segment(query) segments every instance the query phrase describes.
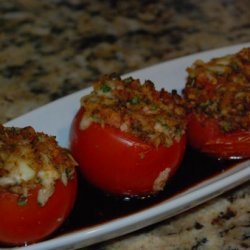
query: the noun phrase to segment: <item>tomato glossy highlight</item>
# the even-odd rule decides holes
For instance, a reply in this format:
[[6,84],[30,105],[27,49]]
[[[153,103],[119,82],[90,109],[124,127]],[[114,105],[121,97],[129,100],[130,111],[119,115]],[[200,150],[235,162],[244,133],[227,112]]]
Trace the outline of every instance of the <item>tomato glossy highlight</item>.
[[179,142],[174,142],[172,146],[168,147],[161,146],[157,148],[142,141],[134,136],[127,133],[123,132],[116,128],[108,126],[103,127],[96,123],[92,123],[87,129],[81,130],[79,125],[85,110],[82,107],[78,112],[72,124],[70,139],[70,146],[72,154],[77,161],[84,176],[90,183],[106,192],[121,195],[146,195],[157,191],[163,187],[165,183],[176,171],[183,157],[186,143],[186,136],[184,135]]
[[77,186],[77,179],[75,175],[75,178],[67,182],[69,183],[65,186],[61,181],[56,181],[55,190],[53,194],[43,207],[39,206],[37,199],[38,188],[30,190],[27,203],[21,205],[18,201],[18,195],[13,193],[5,192],[0,192],[0,210],[1,214],[0,233],[0,243],[8,245],[22,245],[36,242],[48,236],[61,226],[69,214],[73,207],[76,196]]
[[188,140],[191,146],[205,153],[215,157],[222,158],[250,158],[250,131],[236,131],[232,132],[224,133],[220,130],[219,126],[215,119],[208,118],[204,116],[200,115],[190,114],[188,120]]

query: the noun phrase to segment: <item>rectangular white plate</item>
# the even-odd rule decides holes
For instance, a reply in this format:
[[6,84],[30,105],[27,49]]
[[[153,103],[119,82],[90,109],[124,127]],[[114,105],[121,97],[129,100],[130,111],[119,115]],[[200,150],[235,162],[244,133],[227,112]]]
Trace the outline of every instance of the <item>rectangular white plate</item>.
[[[245,161],[237,166],[237,168],[233,168],[207,180],[159,204],[127,216],[122,217],[111,221],[56,237],[45,241],[28,246],[19,248],[26,250],[74,249],[86,246],[119,236],[142,228],[170,217],[204,202],[250,179],[250,161]],[[5,124],[7,126],[16,126],[21,127],[31,125],[37,130],[56,136],[60,145],[64,147],[68,147],[68,133],[71,122],[80,104],[80,97],[90,92],[92,88],[87,88],[53,102]],[[158,89],[163,88],[170,90],[175,88],[179,91],[183,88],[187,74],[185,69],[192,64],[197,59],[202,59],[206,61],[212,58],[221,56],[239,51],[242,47],[249,47],[250,43],[246,43],[238,45],[191,55],[166,62],[141,70],[133,72],[127,75],[135,78],[139,78],[143,81],[149,79],[153,81]]]

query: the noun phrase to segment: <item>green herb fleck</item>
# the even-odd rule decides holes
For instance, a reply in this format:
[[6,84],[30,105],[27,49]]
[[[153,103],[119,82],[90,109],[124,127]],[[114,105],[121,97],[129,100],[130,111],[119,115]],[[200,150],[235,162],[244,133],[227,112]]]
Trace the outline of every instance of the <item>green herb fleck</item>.
[[68,179],[71,179],[73,175],[73,169],[71,168],[66,168],[65,171],[66,175]]
[[196,78],[193,78],[189,77],[188,79],[187,86],[192,87],[194,87],[196,82]]
[[237,63],[236,62],[232,62],[231,65],[232,69],[236,72],[240,71],[239,70],[239,67]]
[[101,87],[102,92],[105,93],[109,92],[111,89],[111,87],[106,84],[103,84]]
[[129,78],[125,78],[124,81],[123,79],[124,83],[130,83],[134,80],[133,79],[132,77],[127,77]]
[[229,132],[231,130],[231,126],[230,122],[224,121],[221,123],[222,130],[225,132]]
[[177,136],[178,136],[182,135],[183,131],[183,128],[179,127],[176,127],[175,130]]
[[169,129],[169,125],[167,124],[162,124],[162,127],[167,130]]
[[130,101],[130,103],[135,105],[139,103],[140,101],[138,96],[134,96]]
[[158,108],[159,107],[155,104],[154,103],[151,107],[151,111],[156,111]]
[[28,201],[26,196],[20,196],[18,200],[17,199],[17,204],[20,206],[26,206]]
[[207,109],[211,104],[211,102],[212,101],[208,100],[204,102],[201,102],[200,104],[200,108],[203,110]]

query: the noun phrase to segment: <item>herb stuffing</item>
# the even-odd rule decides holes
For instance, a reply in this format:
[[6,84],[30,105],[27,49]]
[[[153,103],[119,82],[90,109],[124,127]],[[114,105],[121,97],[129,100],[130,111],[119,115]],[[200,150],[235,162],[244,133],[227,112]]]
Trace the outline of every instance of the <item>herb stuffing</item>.
[[0,191],[6,191],[16,193],[19,197],[17,202],[19,206],[24,206],[27,204],[29,196],[29,190],[39,187],[37,201],[43,207],[54,191],[56,181],[59,180],[66,186],[68,182],[74,175],[75,167],[76,163],[67,150],[58,146],[54,137],[35,131],[32,127],[18,128],[13,127],[9,128],[0,125]]
[[212,59],[208,63],[198,59],[192,66],[187,69],[188,75],[187,83],[183,91],[188,111],[198,114],[205,114],[207,117],[215,119],[219,122],[220,129],[225,133],[239,130],[250,131],[250,48],[245,48],[235,54],[234,54]]
[[137,137],[148,143],[158,146],[160,145],[171,146],[174,140],[179,141],[181,137],[185,132],[186,126],[185,112],[183,99],[178,95],[176,91],[169,93],[165,90],[157,91],[151,81],[146,80],[142,85],[138,79],[134,79],[130,77],[124,79],[114,74],[104,76],[93,83],[93,90],[89,95],[85,96],[81,99],[81,103],[85,110],[85,112],[80,125],[81,129],[86,129],[93,122],[106,126],[112,126]]

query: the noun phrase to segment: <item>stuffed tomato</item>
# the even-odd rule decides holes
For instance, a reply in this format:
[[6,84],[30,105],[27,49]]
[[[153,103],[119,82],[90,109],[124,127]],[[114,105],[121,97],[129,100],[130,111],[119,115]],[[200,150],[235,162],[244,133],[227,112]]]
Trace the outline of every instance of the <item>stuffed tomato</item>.
[[59,147],[54,138],[39,132],[35,132],[33,128],[29,127],[21,128],[9,128],[0,126],[0,211],[1,215],[0,232],[0,244],[13,245],[25,245],[36,242],[45,238],[55,231],[65,221],[74,205],[77,189],[77,181],[75,169],[76,163],[68,151]]
[[82,173],[85,179],[98,188],[106,192],[118,195],[143,196],[158,192],[164,188],[166,183],[175,173],[181,162],[185,150],[186,140],[185,130],[186,128],[186,118],[182,98],[176,93],[171,94],[163,90],[157,92],[152,82],[147,81],[142,85],[139,80],[131,78],[122,79],[115,75],[105,76],[93,83],[94,90],[88,95],[82,98],[81,103],[82,104],[73,121],[71,129],[70,140],[70,146],[72,154],[78,162]]
[[191,145],[202,152],[218,158],[250,158],[250,90],[249,86],[250,82],[250,48],[245,48],[235,54],[213,59],[206,63],[200,60],[195,62],[192,67],[188,68],[188,81],[183,91],[186,100],[189,113],[188,116],[188,140]]

